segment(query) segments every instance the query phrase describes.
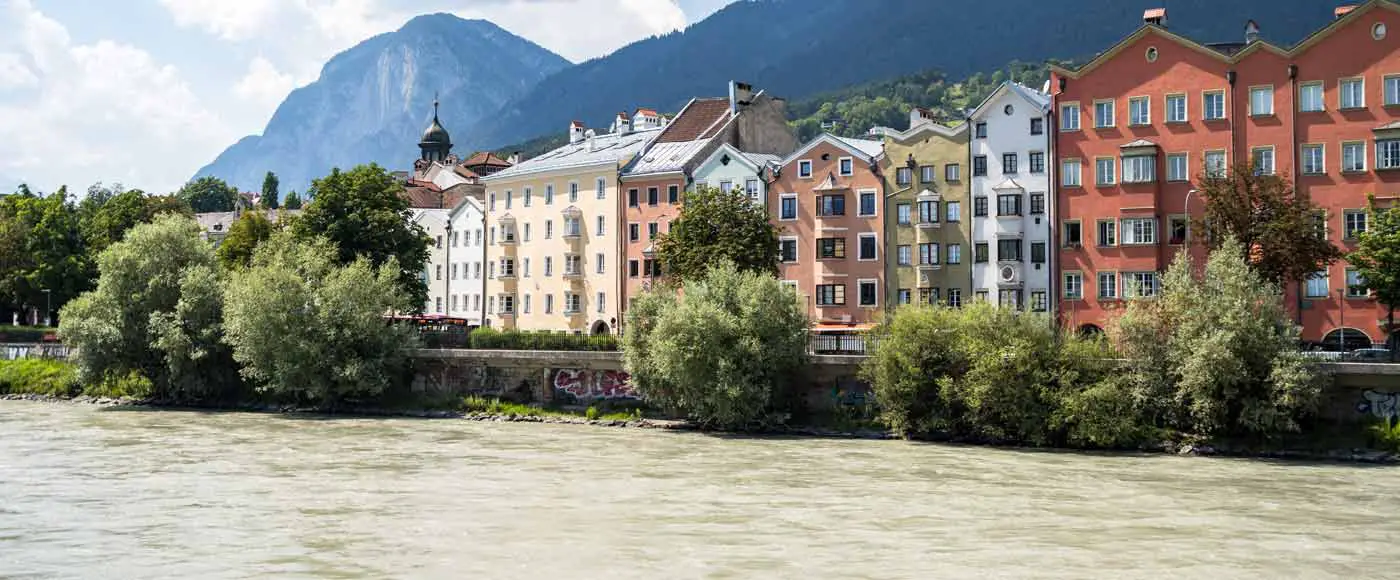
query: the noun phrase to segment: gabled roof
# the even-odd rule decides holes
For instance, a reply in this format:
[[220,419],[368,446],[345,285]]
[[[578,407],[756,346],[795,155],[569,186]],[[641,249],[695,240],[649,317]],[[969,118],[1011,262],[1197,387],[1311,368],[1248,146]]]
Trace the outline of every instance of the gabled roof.
[[713,137],[730,117],[729,102],[727,98],[697,98],[691,100],[674,119],[670,122],[657,140],[658,143],[691,141]]
[[827,143],[846,151],[868,163],[872,163],[883,156],[883,142],[877,141],[838,137],[829,133],[822,133],[808,142],[780,161],[779,165],[787,165],[801,158],[821,143]]
[[485,166],[510,167],[511,163],[496,156],[493,153],[484,151],[476,153],[458,165],[467,167],[487,165]]
[[972,118],[982,118],[989,106],[1008,93],[1015,95],[1028,104],[1037,108],[1043,113],[1049,111],[1050,99],[1048,95],[1014,82],[1005,81],[998,88],[978,105],[967,117]]
[[723,143],[718,147],[705,159],[700,164],[701,167],[708,165],[712,161],[720,158],[725,155],[729,156],[731,160],[741,163],[756,172],[760,171],[770,159],[777,159],[777,155],[757,154],[751,154],[743,152],[729,143]]
[[[886,127],[875,127],[869,132],[873,135],[882,135],[900,141],[909,141],[926,132],[931,132],[946,138],[954,138],[968,130],[965,122],[955,126],[949,126],[931,119],[926,119],[918,123],[912,124],[908,129],[901,131]],[[928,109],[920,109],[926,111]]]
[[1292,58],[1304,52],[1337,30],[1360,18],[1372,9],[1384,8],[1400,12],[1400,5],[1394,0],[1368,0],[1356,8],[1333,20],[1290,48],[1285,48],[1265,40],[1260,40],[1244,45],[1232,43],[1205,44],[1174,33],[1163,27],[1152,24],[1145,24],[1110,48],[1078,68],[1070,69],[1052,63],[1048,67],[1055,73],[1072,79],[1076,79],[1110,60],[1127,47],[1149,34],[1154,34],[1211,57],[1223,63],[1234,64],[1257,50],[1267,50],[1286,58]]
[[586,138],[576,143],[570,143],[482,178],[481,183],[490,183],[544,172],[627,162],[631,157],[639,152],[662,131],[658,128],[631,132],[626,134],[612,133]]
[[449,215],[449,220],[455,220],[461,213],[470,209],[475,209],[478,214],[484,214],[484,212],[481,201],[472,196],[464,196],[462,200],[451,209]]

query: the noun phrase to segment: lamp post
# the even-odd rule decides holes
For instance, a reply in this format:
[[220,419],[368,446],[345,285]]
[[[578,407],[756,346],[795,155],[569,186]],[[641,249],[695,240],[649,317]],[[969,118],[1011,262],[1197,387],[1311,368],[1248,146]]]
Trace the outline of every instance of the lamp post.
[[1339,345],[1339,352],[1345,354],[1345,310],[1346,288],[1344,283],[1342,288],[1337,291],[1339,295],[1340,311]]
[[44,320],[46,328],[51,325],[51,289],[43,289],[42,291],[46,296],[46,307]]

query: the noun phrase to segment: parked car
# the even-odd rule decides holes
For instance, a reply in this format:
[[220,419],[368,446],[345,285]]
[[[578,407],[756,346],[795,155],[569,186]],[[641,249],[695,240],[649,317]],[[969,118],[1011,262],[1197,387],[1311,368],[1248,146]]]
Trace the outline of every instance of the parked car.
[[1390,350],[1383,348],[1365,348],[1354,350],[1347,354],[1344,360],[1356,362],[1392,362],[1394,357]]

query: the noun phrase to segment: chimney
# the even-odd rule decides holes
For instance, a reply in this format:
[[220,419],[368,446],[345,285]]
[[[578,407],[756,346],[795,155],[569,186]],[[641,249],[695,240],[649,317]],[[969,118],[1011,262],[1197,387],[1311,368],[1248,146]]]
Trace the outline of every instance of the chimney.
[[1356,9],[1356,5],[1341,5],[1334,9],[1334,19],[1339,19],[1345,16],[1351,12]]
[[590,129],[583,133],[583,137],[587,142],[587,148],[590,152],[594,151],[596,146],[595,135],[595,130]]
[[626,112],[619,112],[614,123],[613,132],[622,135],[627,135],[632,131],[631,122]]
[[753,94],[752,86],[746,83],[735,81],[731,81],[729,86],[730,110],[731,114],[738,114],[740,107],[748,105],[751,101]]
[[1167,28],[1167,13],[1165,8],[1152,8],[1145,11],[1143,18],[1144,24],[1157,26],[1163,28]]
[[1249,20],[1245,27],[1245,43],[1250,44],[1258,41],[1260,32],[1259,27],[1254,20]]
[[569,144],[576,144],[580,142],[584,139],[585,127],[581,121],[576,120],[571,122],[569,130]]
[[515,151],[510,155],[506,161],[512,165],[517,165],[520,161],[520,151]]

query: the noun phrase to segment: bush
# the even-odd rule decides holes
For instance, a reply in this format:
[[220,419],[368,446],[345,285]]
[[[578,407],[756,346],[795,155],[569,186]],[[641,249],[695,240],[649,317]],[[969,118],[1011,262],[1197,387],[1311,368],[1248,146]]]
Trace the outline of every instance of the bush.
[[142,399],[150,396],[153,390],[153,386],[151,381],[137,372],[133,371],[123,376],[111,375],[94,384],[89,385],[83,388],[83,394],[88,396],[97,397]]
[[614,335],[580,335],[553,333],[544,331],[533,332],[523,331],[500,331],[489,328],[477,328],[470,335],[470,347],[475,349],[524,350],[587,351],[618,351],[618,341]]
[[870,356],[861,368],[861,378],[871,384],[880,410],[880,420],[888,427],[903,437],[948,428],[949,411],[941,392],[942,385],[949,377],[965,373],[967,364],[955,347],[959,325],[959,311],[945,308],[916,306],[899,308],[885,325],[874,331],[880,338]]
[[19,359],[15,360],[0,361],[0,393],[9,394],[34,394],[58,397],[73,397],[78,391],[78,385],[76,368],[73,364],[61,361],[42,359]]
[[751,427],[770,420],[785,402],[806,364],[809,323],[804,308],[793,291],[769,275],[740,271],[731,263],[721,263],[699,279],[686,282],[681,294],[667,288],[641,294],[629,309],[623,350],[625,366],[636,389],[649,401],[704,425],[730,429]]

